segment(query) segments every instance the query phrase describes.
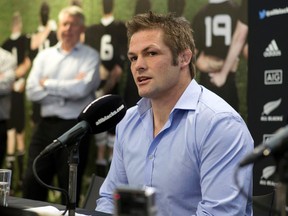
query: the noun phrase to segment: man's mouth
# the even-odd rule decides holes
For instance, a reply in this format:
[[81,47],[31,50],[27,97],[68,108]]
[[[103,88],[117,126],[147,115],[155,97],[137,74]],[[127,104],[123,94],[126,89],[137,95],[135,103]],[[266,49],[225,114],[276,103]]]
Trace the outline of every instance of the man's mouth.
[[142,83],[152,78],[146,77],[138,77],[137,80],[139,83]]

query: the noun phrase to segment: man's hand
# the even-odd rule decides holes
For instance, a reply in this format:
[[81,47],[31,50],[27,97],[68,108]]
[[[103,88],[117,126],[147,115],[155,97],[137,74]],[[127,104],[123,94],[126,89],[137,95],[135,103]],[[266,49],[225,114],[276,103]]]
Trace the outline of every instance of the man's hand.
[[[226,73],[225,72],[221,70],[216,73],[209,73],[210,80],[215,86],[220,87],[224,85],[226,83],[227,77],[229,73],[230,72]],[[235,73],[238,68],[239,61],[239,57],[238,59],[237,57],[233,65],[230,73]]]
[[220,87],[224,85],[226,81],[227,77],[227,75],[223,73],[209,73],[209,75],[211,83],[213,83],[215,86]]
[[47,79],[47,77],[40,79],[39,83],[41,87],[42,86],[44,89],[45,85],[44,84]]
[[83,72],[79,72],[76,76],[75,79],[80,80],[85,79],[83,78],[87,75]]
[[20,80],[15,81],[13,85],[13,89],[15,92],[19,92],[20,93],[24,92],[25,88],[25,79],[23,78],[18,79]]
[[224,62],[224,60],[214,56],[208,55],[207,55],[202,51],[197,59],[196,63],[196,67],[202,72],[211,73],[215,73],[220,71],[223,66]]

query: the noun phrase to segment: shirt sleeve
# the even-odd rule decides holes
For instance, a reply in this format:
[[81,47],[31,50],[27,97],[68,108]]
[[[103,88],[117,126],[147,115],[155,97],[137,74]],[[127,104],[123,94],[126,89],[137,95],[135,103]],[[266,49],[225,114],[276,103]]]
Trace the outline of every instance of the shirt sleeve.
[[[241,169],[237,176],[237,178],[239,185],[235,183],[234,175],[238,165],[244,156],[253,150],[253,140],[245,124],[241,119],[229,114],[222,113],[216,115],[211,122],[210,126],[204,132],[200,142],[200,174],[202,201],[198,204],[197,215],[202,215],[206,212],[209,212],[209,215],[227,215],[227,211],[231,215],[245,215],[247,203],[248,202],[252,203],[250,199],[252,194],[252,166],[248,166]],[[244,192],[249,195],[249,199],[240,193],[240,188],[244,188]]]
[[74,100],[85,97],[87,95],[91,92],[96,90],[100,83],[99,72],[99,66],[100,62],[98,54],[92,49],[88,49],[84,56],[81,57],[81,67],[78,73],[83,73],[84,75],[83,79],[47,79],[44,85],[46,90],[48,94]]
[[129,183],[128,182],[124,166],[122,155],[123,155],[121,145],[118,138],[117,133],[118,135],[118,125],[116,128],[116,136],[113,153],[113,158],[109,172],[103,184],[100,189],[100,197],[97,201],[96,210],[97,211],[113,214],[114,212],[114,208],[113,193],[117,187],[118,186],[122,185],[126,185]]
[[45,50],[37,55],[33,62],[33,66],[31,70],[27,79],[26,88],[26,94],[28,99],[32,101],[35,101],[40,102],[44,104],[47,103],[47,104],[57,102],[62,103],[60,102],[64,100],[58,96],[49,95],[45,88],[43,88],[40,84],[40,80],[43,76],[42,74],[44,65],[45,57]]
[[9,52],[4,50],[1,47],[0,54],[0,95],[5,95],[10,93],[11,92],[13,83],[15,79],[15,73],[14,71],[16,67],[16,60]]

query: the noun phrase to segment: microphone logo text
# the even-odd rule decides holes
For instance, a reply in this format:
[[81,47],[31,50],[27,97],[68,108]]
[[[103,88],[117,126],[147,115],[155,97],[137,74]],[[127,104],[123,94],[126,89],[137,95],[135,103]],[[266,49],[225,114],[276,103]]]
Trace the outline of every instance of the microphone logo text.
[[118,110],[113,111],[108,115],[101,118],[96,121],[96,126],[97,126],[108,120],[114,116],[118,113],[123,109],[124,109],[124,105],[122,104],[121,106],[116,109]]

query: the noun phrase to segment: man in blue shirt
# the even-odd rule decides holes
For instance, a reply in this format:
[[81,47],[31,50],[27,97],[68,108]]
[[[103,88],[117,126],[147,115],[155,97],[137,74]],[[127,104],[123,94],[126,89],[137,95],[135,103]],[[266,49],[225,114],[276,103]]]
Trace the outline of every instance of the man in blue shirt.
[[[100,197],[97,201],[96,211],[114,213],[113,193],[117,187],[125,185],[133,187],[152,187],[156,189],[156,207],[160,216],[223,215],[252,215],[252,165],[239,170],[236,185],[234,175],[239,163],[245,155],[253,150],[253,140],[244,121],[236,111],[226,102],[215,94],[200,85],[194,80],[195,70],[195,47],[191,28],[189,22],[182,17],[177,18],[172,15],[158,15],[151,12],[145,14],[136,15],[131,21],[127,22],[129,47],[128,56],[131,62],[131,69],[139,94],[143,98],[133,107],[128,110],[126,115],[117,127],[112,164],[107,177],[100,190]],[[241,189],[247,196],[240,193]]]

